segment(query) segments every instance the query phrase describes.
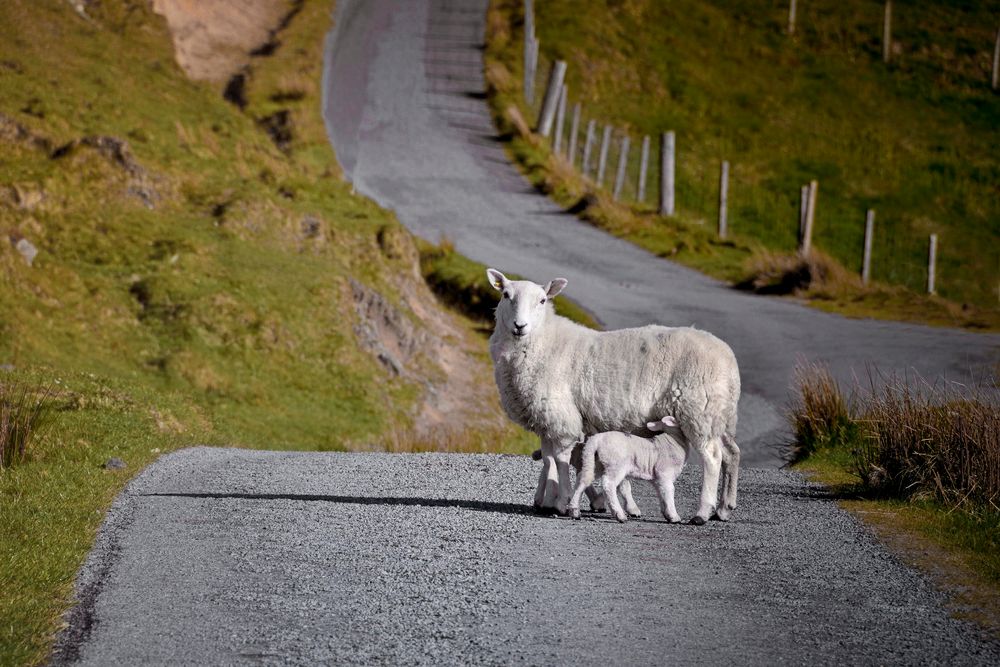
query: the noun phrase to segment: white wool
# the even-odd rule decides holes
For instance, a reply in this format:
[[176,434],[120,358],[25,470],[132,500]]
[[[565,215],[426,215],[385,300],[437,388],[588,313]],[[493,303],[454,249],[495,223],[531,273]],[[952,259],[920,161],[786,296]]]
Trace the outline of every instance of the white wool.
[[[505,294],[496,310],[496,326],[489,343],[503,409],[513,421],[541,436],[543,455],[555,459],[559,466],[558,498],[554,506],[564,512],[569,496],[568,451],[587,436],[606,431],[636,432],[666,414],[675,416],[685,439],[706,458],[706,475],[698,517],[704,521],[716,511],[719,465],[725,465],[724,506],[717,513],[724,519],[735,505],[739,450],[734,440],[741,378],[732,348],[712,334],[689,327],[672,328],[657,325],[603,332],[588,329],[554,313],[551,300],[567,284],[560,278],[544,287],[529,281],[511,281],[492,268],[488,273],[492,284]],[[536,494],[537,505],[543,495]]]

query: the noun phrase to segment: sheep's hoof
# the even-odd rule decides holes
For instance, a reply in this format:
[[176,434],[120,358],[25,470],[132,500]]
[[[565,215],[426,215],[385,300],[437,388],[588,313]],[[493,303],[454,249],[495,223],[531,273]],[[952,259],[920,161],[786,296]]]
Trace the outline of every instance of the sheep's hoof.
[[631,517],[635,518],[639,518],[643,515],[641,515],[641,511],[638,509],[633,510],[627,510],[627,514]]
[[581,520],[581,514],[579,509],[574,507],[571,511],[571,515],[574,520]]
[[690,520],[690,524],[694,525],[698,525],[698,526],[706,524],[706,519],[700,515],[696,515]]
[[680,516],[675,516],[673,517],[668,515],[664,515],[664,519],[669,523],[674,524],[682,522]]
[[628,517],[623,513],[621,514],[616,516],[617,521],[621,523],[625,523],[628,521]]
[[730,510],[723,508],[719,508],[713,516],[712,519],[720,521],[725,522],[729,520],[730,516]]

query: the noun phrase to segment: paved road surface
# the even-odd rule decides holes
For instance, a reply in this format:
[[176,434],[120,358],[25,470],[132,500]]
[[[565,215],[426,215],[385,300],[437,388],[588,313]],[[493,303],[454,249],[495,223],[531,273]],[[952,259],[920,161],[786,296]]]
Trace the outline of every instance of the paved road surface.
[[[448,455],[310,454],[195,448],[168,455],[141,474],[116,501],[78,581],[79,599],[54,660],[58,664],[523,664],[638,663],[999,664],[1000,645],[948,616],[941,599],[922,577],[902,565],[820,490],[788,471],[749,468],[741,477],[741,504],[731,523],[698,527],[645,520],[621,526],[599,515],[577,522],[527,513],[538,470],[526,457]],[[746,392],[741,403],[741,436],[748,463],[774,464],[769,446],[781,436],[780,408],[796,354],[829,360],[843,377],[870,360],[887,367],[917,366],[924,374],[961,373],[991,356],[999,338],[889,323],[844,320],[785,302],[739,295],[710,280],[583,226],[531,191],[503,158],[481,98],[481,44],[484,2],[339,0],[338,28],[328,50],[328,121],[338,155],[360,191],[397,210],[402,222],[429,240],[446,233],[466,255],[541,280],[560,275],[570,278],[570,293],[613,327],[647,323],[696,324],[729,340],[741,361]],[[694,513],[700,474],[688,470],[681,478],[678,504],[684,516]],[[639,484],[638,500],[649,518],[657,507],[647,485]]]
[[782,300],[739,293],[698,273],[652,255],[581,222],[532,189],[506,159],[483,99],[482,54],[485,0],[339,0],[337,25],[327,52],[326,113],[328,127],[338,158],[358,190],[395,211],[402,222],[417,235],[434,242],[447,235],[463,254],[491,266],[543,282],[559,275],[570,279],[566,294],[590,309],[611,328],[648,324],[693,325],[712,332],[731,344],[740,363],[743,386],[738,437],[746,465],[778,464],[777,446],[788,439],[781,415],[797,358],[828,361],[840,379],[866,378],[866,363],[887,371],[915,369],[925,377],[967,377],[970,371],[1000,360],[1000,336],[868,320],[849,320]]
[[[948,615],[927,582],[886,553],[860,525],[819,490],[787,471],[757,469],[744,475],[741,507],[730,524],[668,525],[652,514],[657,504],[647,484],[636,484],[638,502],[651,519],[620,525],[604,516],[579,521],[535,516],[527,511],[537,465],[525,457],[486,455],[303,454],[196,448],[169,454],[139,476],[117,500],[79,582],[83,596],[56,662],[89,665],[197,664],[719,664],[999,664],[1000,647]],[[678,490],[679,510],[689,516],[697,507],[699,475],[687,471]]]

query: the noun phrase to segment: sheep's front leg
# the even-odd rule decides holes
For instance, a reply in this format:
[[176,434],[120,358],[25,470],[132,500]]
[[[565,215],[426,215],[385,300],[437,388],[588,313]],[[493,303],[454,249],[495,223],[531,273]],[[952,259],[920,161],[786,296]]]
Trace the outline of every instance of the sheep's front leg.
[[697,514],[690,520],[693,525],[703,525],[716,511],[718,495],[718,489],[722,458],[722,443],[721,438],[712,438],[703,443],[699,443],[699,448],[703,461],[703,478],[701,491],[700,506]]
[[542,458],[542,468],[535,494],[534,507],[539,510],[555,508],[559,490],[558,486],[559,481],[552,443],[544,439],[541,444]]
[[570,477],[570,461],[574,443],[570,442],[568,446],[562,447],[556,454],[555,458],[557,473],[558,494],[555,505],[557,512],[562,515],[567,514],[570,497],[573,490]]
[[676,475],[673,471],[669,471],[656,479],[656,486],[661,506],[661,513],[668,522],[673,523],[681,522],[681,518],[675,507],[674,483]]

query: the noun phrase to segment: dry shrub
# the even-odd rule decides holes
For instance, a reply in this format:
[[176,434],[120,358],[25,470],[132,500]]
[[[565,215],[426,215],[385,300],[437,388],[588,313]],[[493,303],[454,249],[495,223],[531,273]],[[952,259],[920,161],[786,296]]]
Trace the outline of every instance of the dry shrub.
[[0,469],[8,468],[25,460],[32,439],[43,425],[48,414],[45,401],[49,394],[48,390],[35,391],[22,384],[15,382],[0,383]]
[[904,379],[892,377],[878,389],[873,386],[871,396],[866,402],[863,420],[866,437],[854,456],[858,474],[868,488],[896,497],[933,497],[953,506],[968,504],[990,506],[1000,511],[1000,401],[995,383],[978,387],[948,383],[913,386]]
[[862,289],[860,280],[828,255],[816,249],[812,249],[806,258],[800,255],[789,255],[763,251],[755,255],[750,261],[746,278],[737,284],[736,288],[752,291],[760,294],[781,295],[799,295],[808,292],[816,296],[833,296],[850,290],[855,291]]
[[788,417],[795,435],[792,460],[800,460],[821,449],[855,441],[859,434],[860,429],[854,413],[853,397],[845,398],[838,384],[826,366],[821,364],[806,363],[796,366],[794,380],[796,391]]

